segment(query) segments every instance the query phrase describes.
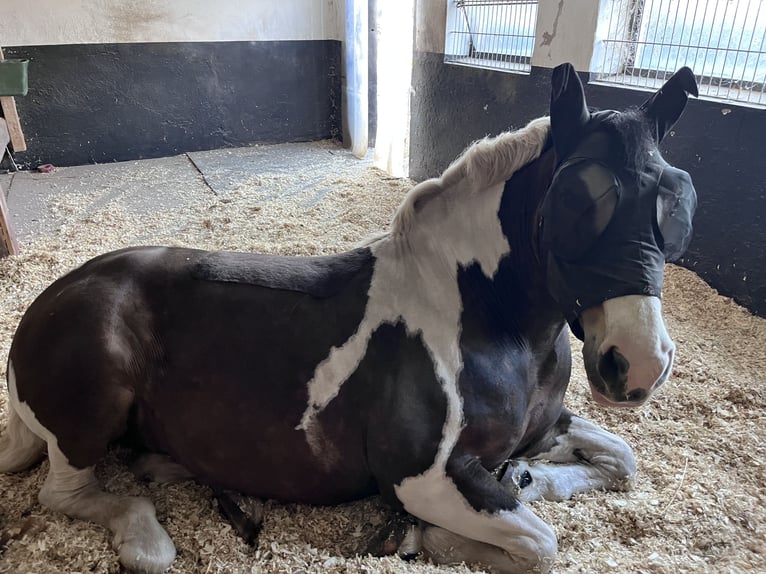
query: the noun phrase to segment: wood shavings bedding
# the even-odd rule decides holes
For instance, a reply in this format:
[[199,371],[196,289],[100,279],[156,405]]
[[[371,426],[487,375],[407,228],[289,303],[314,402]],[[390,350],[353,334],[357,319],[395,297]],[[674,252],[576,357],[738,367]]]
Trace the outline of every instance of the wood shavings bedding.
[[[591,403],[579,354],[580,342],[573,341],[576,362],[566,406],[623,437],[634,447],[640,469],[634,490],[627,493],[588,493],[562,503],[538,502],[531,507],[556,530],[560,546],[554,572],[766,572],[766,322],[721,296],[688,270],[668,265],[664,300],[667,328],[679,347],[672,379],[654,399],[640,410],[605,410]],[[173,245],[308,255],[346,250],[368,235],[385,228],[412,182],[392,179],[369,167],[361,167],[355,174],[317,179],[315,171],[308,179],[329,189],[318,202],[310,186],[300,192],[285,194],[284,178],[266,175],[245,181],[220,196],[190,197],[187,207],[139,214],[126,210],[118,196],[93,212],[89,193],[67,188],[55,197],[52,212],[65,216],[65,224],[25,245],[21,256],[0,261],[0,363],[4,368],[13,332],[28,303],[53,279],[99,253],[133,244]],[[177,573],[445,573],[480,571],[476,566],[437,567],[420,561],[406,563],[395,557],[380,559],[355,554],[386,517],[386,510],[376,498],[328,509],[269,502],[257,549],[246,546],[219,515],[210,489],[191,483],[164,485],[138,483],[124,465],[125,453],[115,450],[97,470],[110,492],[146,495],[154,501],[159,518],[179,550],[170,572]],[[106,529],[45,511],[36,500],[48,466],[44,461],[39,467],[14,475],[0,475],[0,573],[120,572]],[[4,420],[7,400],[4,384],[0,393],[0,420]]]

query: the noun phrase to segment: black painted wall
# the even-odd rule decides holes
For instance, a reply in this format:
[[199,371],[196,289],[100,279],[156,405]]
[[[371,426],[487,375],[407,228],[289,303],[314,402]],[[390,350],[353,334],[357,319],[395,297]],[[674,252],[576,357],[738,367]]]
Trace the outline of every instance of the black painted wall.
[[[691,99],[683,116],[661,146],[664,157],[671,163],[689,172],[693,178],[699,199],[694,238],[681,264],[695,271],[712,286],[759,315],[766,316],[766,131],[766,110],[702,100]],[[534,68],[529,75],[504,73],[444,64],[442,54],[415,53],[411,127],[410,176],[418,180],[436,176],[473,140],[511,128],[520,128],[532,119],[547,114],[550,88],[550,69]],[[648,96],[648,92],[586,83],[587,102],[593,107],[620,109],[641,104]]]
[[299,41],[98,44],[30,46],[5,49],[7,58],[29,58],[29,95],[16,99],[29,152],[16,154],[16,160],[29,167],[48,162],[61,166],[167,156],[189,151],[253,144],[316,140],[341,137],[341,43],[333,40]]

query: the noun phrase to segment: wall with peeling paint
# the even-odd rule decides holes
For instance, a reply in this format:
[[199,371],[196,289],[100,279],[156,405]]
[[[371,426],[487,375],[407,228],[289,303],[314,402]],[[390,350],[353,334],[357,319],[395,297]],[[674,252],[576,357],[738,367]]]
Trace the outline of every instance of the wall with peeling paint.
[[82,0],[78,1],[36,0],[31,10],[29,0],[3,0],[2,16],[0,20],[0,46],[101,43],[253,41],[342,39],[343,0],[218,0],[212,3],[208,0]]
[[[418,0],[416,42],[412,88],[410,151],[410,177],[420,180],[439,175],[460,152],[475,139],[524,126],[531,119],[548,113],[551,67],[570,60],[583,75],[589,106],[619,109],[640,104],[650,95],[643,90],[587,83],[599,3],[612,0],[540,0],[532,71],[527,74],[486,70],[444,63],[445,3],[439,0]],[[681,120],[661,145],[665,159],[692,174],[699,196],[694,239],[681,264],[695,271],[712,286],[760,315],[766,316],[766,267],[763,252],[766,241],[766,164],[763,160],[766,110],[741,105],[692,98]]]
[[538,14],[535,34],[537,41],[532,59],[532,66],[552,67],[563,61],[570,61],[578,71],[588,71],[593,51],[593,39],[598,19],[599,7],[599,0],[578,0],[574,1],[554,0],[541,0],[538,4]]

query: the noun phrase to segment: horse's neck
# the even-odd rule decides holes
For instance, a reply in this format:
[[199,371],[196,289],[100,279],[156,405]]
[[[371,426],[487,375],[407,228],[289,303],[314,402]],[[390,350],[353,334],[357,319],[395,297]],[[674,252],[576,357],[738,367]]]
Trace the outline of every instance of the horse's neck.
[[544,266],[538,240],[539,210],[551,181],[555,166],[555,152],[550,148],[538,158],[520,170],[505,184],[499,213],[503,231],[510,245],[510,251],[501,264],[494,282],[496,286],[498,299],[505,305],[513,306],[526,333],[543,341],[557,337],[564,324],[563,316],[548,292]]
[[564,324],[561,313],[556,310],[544,284],[544,276],[537,256],[536,214],[553,170],[553,154],[546,152],[541,157],[520,170],[510,181],[479,190],[471,189],[471,181],[461,181],[431,197],[420,207],[404,233],[393,233],[375,245],[373,250],[388,281],[401,281],[406,296],[390,300],[393,305],[415,305],[444,314],[444,319],[451,324],[459,320],[460,310],[467,305],[466,298],[476,296],[490,302],[497,309],[488,310],[508,318],[508,327],[524,331],[524,335],[545,339],[555,336]]

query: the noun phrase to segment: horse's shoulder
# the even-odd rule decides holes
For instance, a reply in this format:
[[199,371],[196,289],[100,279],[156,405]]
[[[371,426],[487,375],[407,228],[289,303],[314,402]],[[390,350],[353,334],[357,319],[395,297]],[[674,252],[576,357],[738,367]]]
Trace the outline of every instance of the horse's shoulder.
[[206,252],[196,257],[191,266],[191,273],[194,279],[203,281],[236,283],[305,293],[320,298],[330,297],[339,291],[354,277],[368,267],[371,272],[373,256],[369,248],[361,248],[339,254],[324,256],[284,256],[236,252]]

